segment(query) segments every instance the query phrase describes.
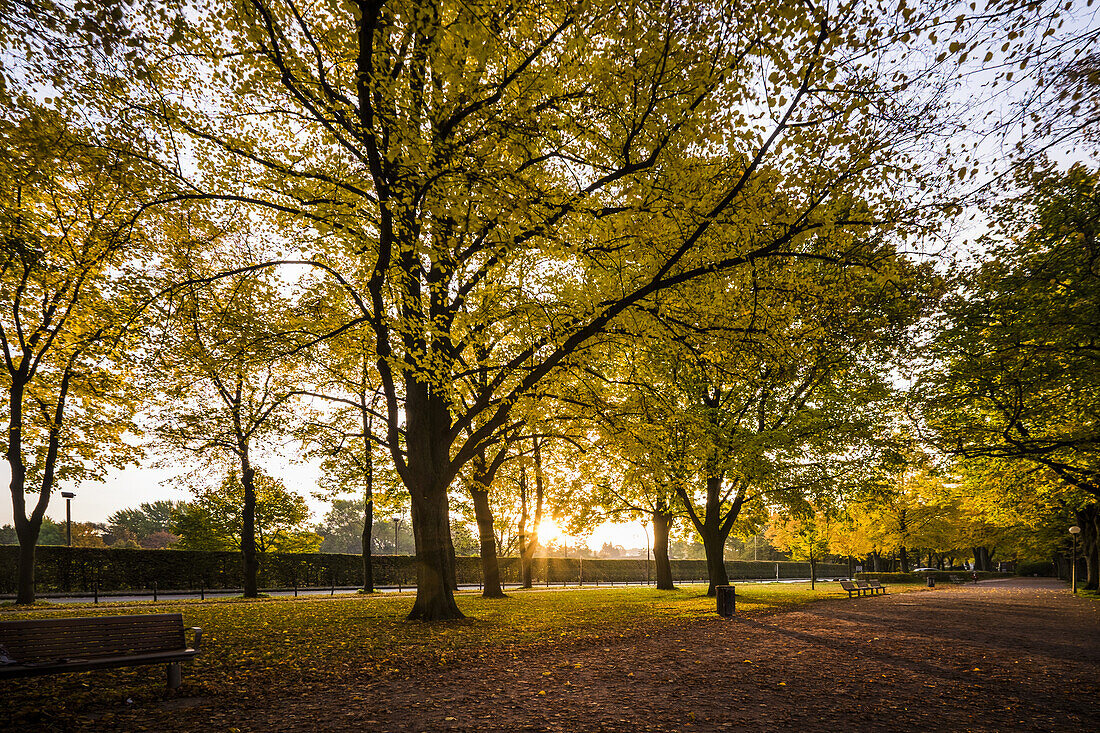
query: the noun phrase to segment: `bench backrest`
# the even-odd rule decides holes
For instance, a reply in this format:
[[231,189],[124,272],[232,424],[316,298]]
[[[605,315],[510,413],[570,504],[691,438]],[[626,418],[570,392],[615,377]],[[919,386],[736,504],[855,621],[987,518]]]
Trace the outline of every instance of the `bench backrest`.
[[882,587],[880,581],[877,579],[870,579],[866,582],[872,587]]
[[858,588],[866,589],[871,587],[866,580],[856,580],[855,582]]
[[847,591],[856,590],[858,589],[858,586],[853,583],[853,582],[845,580],[841,580],[840,582],[843,589]]
[[47,619],[29,619],[0,622],[0,643],[9,658],[20,663],[48,662],[63,659],[83,659],[182,650],[186,648],[182,613]]

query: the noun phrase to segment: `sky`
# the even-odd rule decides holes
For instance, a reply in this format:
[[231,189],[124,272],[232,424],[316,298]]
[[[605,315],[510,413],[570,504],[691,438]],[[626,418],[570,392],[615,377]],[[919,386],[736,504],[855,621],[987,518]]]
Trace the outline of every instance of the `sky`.
[[[187,474],[187,468],[167,469],[144,465],[121,470],[110,470],[103,482],[87,482],[77,487],[61,486],[54,492],[45,515],[57,522],[65,521],[65,502],[60,495],[60,490],[73,491],[76,495],[72,502],[72,521],[105,522],[111,514],[121,509],[136,507],[142,503],[160,500],[189,500],[194,496],[181,476]],[[277,468],[266,463],[267,470],[283,479],[289,488],[304,496],[311,509],[313,521],[320,521],[328,509],[328,503],[312,496],[312,490],[316,486],[318,469],[313,464],[275,459],[283,464]],[[569,544],[574,545],[578,539],[596,551],[606,542],[628,548],[647,547],[647,536],[640,523],[620,523],[604,522],[586,538],[567,537]],[[0,500],[0,525],[13,523],[12,501],[6,498]],[[7,486],[10,480],[10,472],[6,462],[0,461],[0,482]],[[561,544],[563,535],[542,537],[543,541]],[[28,494],[28,509],[38,497]]]

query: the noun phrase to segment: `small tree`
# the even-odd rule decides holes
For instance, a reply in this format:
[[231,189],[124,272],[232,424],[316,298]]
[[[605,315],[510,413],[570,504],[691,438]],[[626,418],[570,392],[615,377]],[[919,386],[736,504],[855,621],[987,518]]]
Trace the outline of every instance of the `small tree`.
[[[240,550],[244,540],[244,486],[233,468],[218,487],[200,491],[195,501],[178,507],[173,514],[172,529],[180,536],[179,549],[220,550]],[[287,489],[282,482],[256,469],[253,480],[256,497],[254,512],[255,541],[257,552],[317,552],[323,539],[308,528],[309,510],[304,497]]]
[[811,589],[815,588],[817,563],[830,551],[833,531],[835,523],[829,513],[812,505],[806,504],[786,515],[772,513],[766,534],[776,547],[791,554],[792,558],[810,563]]

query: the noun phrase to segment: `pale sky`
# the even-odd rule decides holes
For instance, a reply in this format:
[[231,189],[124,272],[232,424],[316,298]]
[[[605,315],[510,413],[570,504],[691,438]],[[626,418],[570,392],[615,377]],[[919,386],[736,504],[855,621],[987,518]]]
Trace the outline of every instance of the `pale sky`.
[[[49,518],[62,523],[65,518],[65,501],[60,494],[60,490],[73,491],[76,495],[72,502],[72,518],[74,522],[105,522],[109,515],[121,509],[137,507],[140,503],[161,500],[187,500],[193,497],[190,488],[179,478],[187,469],[172,470],[142,466],[109,472],[105,481],[86,483],[78,487],[62,486],[55,491],[46,513]],[[270,473],[282,479],[288,487],[306,498],[316,522],[327,512],[328,503],[312,497],[312,488],[316,485],[317,467],[307,463],[291,463],[283,459],[268,459],[263,464]],[[646,547],[646,534],[639,522],[621,523],[604,522],[586,539],[589,549],[598,550],[606,542],[627,548]],[[13,523],[13,513],[10,497],[6,491],[0,502],[0,525]],[[7,463],[0,460],[0,482],[6,488],[11,478]],[[560,542],[560,537],[543,537],[544,541]],[[35,493],[27,496],[29,505],[38,498]],[[574,544],[578,538],[570,537],[569,544]],[[276,468],[275,462],[283,464]]]

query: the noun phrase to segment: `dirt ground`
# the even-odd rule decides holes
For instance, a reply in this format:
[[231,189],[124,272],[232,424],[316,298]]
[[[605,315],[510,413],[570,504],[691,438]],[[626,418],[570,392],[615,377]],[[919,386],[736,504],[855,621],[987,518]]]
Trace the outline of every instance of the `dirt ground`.
[[98,723],[95,730],[145,728],[182,730],[301,731],[885,731],[1100,731],[1100,604],[1070,596],[1064,583],[1040,579],[1018,579],[881,596],[823,601],[796,611],[727,620],[715,617],[656,633],[647,628],[596,643],[552,645],[528,652],[507,652],[474,661],[458,660],[442,668],[404,670],[403,674],[278,699],[257,689],[234,701],[181,698]]

